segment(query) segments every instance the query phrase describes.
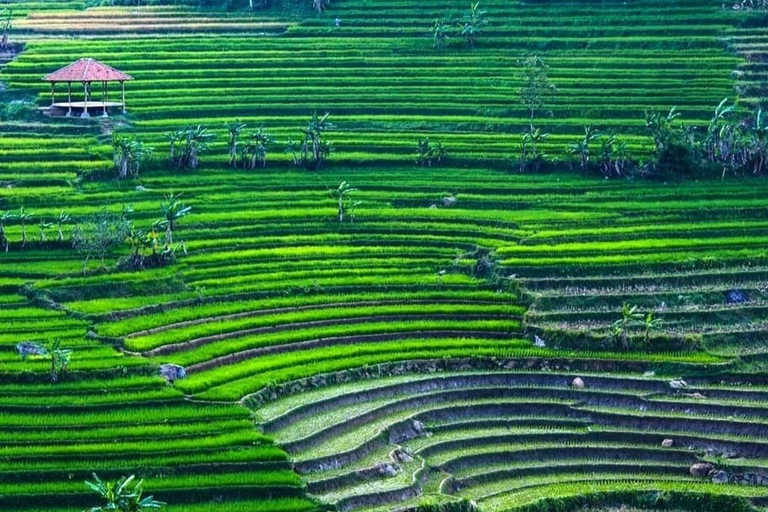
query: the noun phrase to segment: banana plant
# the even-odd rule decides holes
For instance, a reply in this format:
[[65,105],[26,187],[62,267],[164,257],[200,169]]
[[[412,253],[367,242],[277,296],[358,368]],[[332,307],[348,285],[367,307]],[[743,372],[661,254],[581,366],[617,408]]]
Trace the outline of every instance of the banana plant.
[[237,167],[238,145],[238,138],[247,125],[239,120],[226,124],[229,136],[228,146],[229,150],[229,165],[232,167]]
[[180,201],[180,195],[175,195],[172,193],[165,196],[166,202],[160,205],[163,217],[160,222],[159,226],[165,229],[166,233],[166,244],[173,244],[173,232],[178,221],[191,213],[192,208],[186,205]]
[[71,217],[67,212],[61,211],[58,216],[56,220],[57,226],[58,242],[61,243],[64,241],[63,229],[63,225],[71,221]]
[[106,504],[90,508],[83,512],[105,512],[109,511],[128,512],[140,512],[152,509],[160,509],[165,507],[166,503],[154,500],[153,496],[144,497],[143,480],[134,483],[135,476],[121,477],[117,482],[103,481],[94,473],[91,481],[85,481],[86,485],[97,494]]
[[27,212],[22,206],[16,218],[19,220],[21,227],[22,242],[21,247],[24,248],[27,243],[27,234],[26,227],[28,223],[32,221],[34,214]]

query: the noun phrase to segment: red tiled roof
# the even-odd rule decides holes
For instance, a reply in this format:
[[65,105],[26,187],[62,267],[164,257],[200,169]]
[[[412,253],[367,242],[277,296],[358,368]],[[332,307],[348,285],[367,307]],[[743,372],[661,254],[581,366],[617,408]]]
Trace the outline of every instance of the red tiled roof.
[[72,82],[117,81],[125,81],[132,80],[132,77],[94,59],[90,58],[82,58],[73,63],[58,70],[44,77],[42,80],[52,82]]

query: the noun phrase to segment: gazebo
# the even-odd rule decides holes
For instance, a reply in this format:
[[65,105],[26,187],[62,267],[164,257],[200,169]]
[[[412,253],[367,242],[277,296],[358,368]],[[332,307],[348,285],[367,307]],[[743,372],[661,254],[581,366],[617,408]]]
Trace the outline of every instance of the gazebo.
[[[73,109],[82,110],[81,118],[90,118],[89,109],[102,110],[102,117],[107,117],[109,107],[120,107],[124,115],[126,113],[125,104],[125,82],[134,78],[112,67],[91,58],[82,58],[44,77],[43,81],[51,83],[51,104],[48,112],[52,112],[58,109],[66,109],[66,117],[72,117]],[[121,102],[109,102],[109,89],[107,85],[111,82],[118,82],[121,86]],[[55,93],[55,87],[57,83],[67,83],[67,102],[56,102]],[[72,83],[81,83],[84,91],[83,101],[72,101]],[[101,101],[93,101],[92,96],[93,83],[101,83]]]

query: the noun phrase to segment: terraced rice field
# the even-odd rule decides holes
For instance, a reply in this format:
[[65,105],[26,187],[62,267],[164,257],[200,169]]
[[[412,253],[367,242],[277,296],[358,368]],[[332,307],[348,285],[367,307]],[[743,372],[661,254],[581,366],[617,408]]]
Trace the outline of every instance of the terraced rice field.
[[[688,121],[704,125],[721,98],[732,97],[745,107],[765,103],[768,29],[713,2],[638,0],[631,2],[482,2],[491,23],[473,50],[451,38],[448,48],[435,52],[428,32],[432,18],[465,10],[454,2],[338,0],[324,16],[273,9],[251,14],[173,6],[87,8],[83,2],[2,2],[18,15],[13,36],[26,44],[23,52],[0,71],[10,91],[48,104],[42,76],[82,56],[100,59],[136,77],[128,86],[128,117],[86,120],[43,117],[0,122],[0,211],[32,211],[28,246],[20,250],[21,224],[12,221],[4,228],[13,245],[0,259],[0,509],[12,512],[72,512],[95,504],[83,482],[94,470],[107,479],[136,473],[171,512],[308,512],[335,505],[340,510],[389,510],[471,498],[483,511],[610,510],[626,505],[642,510],[740,511],[768,503],[765,370],[768,363],[768,211],[765,179],[672,183],[598,179],[569,172],[523,176],[512,170],[528,115],[517,99],[519,57],[534,52],[546,58],[559,93],[536,123],[552,133],[544,149],[559,157],[588,123],[617,132],[637,158],[647,158],[652,144],[644,130],[643,112],[678,107]],[[134,223],[145,227],[159,216],[158,204],[172,191],[193,208],[174,233],[187,247],[174,266],[138,272],[82,270],[82,258],[49,229],[46,242],[38,238],[37,220],[53,222],[62,210],[79,220],[103,208],[130,206]],[[335,152],[328,167],[316,172],[290,168],[282,147],[314,110],[331,112]],[[280,142],[263,171],[227,168],[225,123],[236,119],[267,128]],[[111,168],[111,131],[128,131],[155,148],[158,156],[135,181],[77,178]],[[218,135],[197,171],[172,172],[165,163],[168,131],[187,125],[207,124]],[[48,383],[48,362],[20,360],[16,343],[55,340],[74,351],[71,369],[60,383]],[[638,328],[625,347],[610,334],[624,302],[655,313],[663,325],[648,336]],[[418,168],[413,164],[416,141],[425,134],[447,145],[451,159],[443,168]],[[330,191],[345,179],[359,189],[355,222],[340,225]],[[478,248],[494,253],[501,278],[490,280],[473,272]],[[170,385],[157,375],[159,364],[182,364],[189,376]],[[723,483],[688,472],[697,463],[712,463]],[[129,251],[126,245],[106,257],[108,267]],[[689,387],[675,390],[669,382],[682,376]]]

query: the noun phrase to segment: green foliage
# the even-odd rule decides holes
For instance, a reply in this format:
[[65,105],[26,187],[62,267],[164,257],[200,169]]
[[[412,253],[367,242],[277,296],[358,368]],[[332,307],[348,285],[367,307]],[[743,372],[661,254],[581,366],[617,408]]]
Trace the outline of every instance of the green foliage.
[[273,143],[274,139],[270,133],[266,132],[263,128],[259,128],[257,131],[252,133],[246,141],[245,145],[241,148],[241,162],[245,169],[255,169],[258,167],[266,167],[267,155],[270,147]]
[[47,347],[35,342],[23,342],[17,345],[17,349],[23,360],[28,359],[36,359],[50,361],[50,374],[51,382],[58,382],[62,376],[67,370],[71,361],[73,350],[61,348],[61,340],[56,339]]
[[165,503],[154,500],[152,496],[144,497],[143,479],[134,483],[135,476],[122,477],[117,482],[103,481],[94,473],[91,480],[84,483],[105,502],[103,505],[92,507],[83,512],[104,512],[108,511],[129,512],[140,512],[152,509],[160,509],[164,507]]
[[118,213],[109,211],[105,208],[87,217],[76,225],[73,232],[73,246],[83,257],[83,264],[82,271],[85,275],[90,258],[99,258],[102,269],[105,265],[105,258],[112,250],[124,242],[131,231],[132,223],[127,219],[124,211]]
[[470,3],[470,7],[468,11],[459,22],[460,32],[469,47],[474,47],[480,34],[489,23],[486,17],[487,12],[479,9],[479,2]]
[[519,61],[520,71],[518,77],[522,84],[518,92],[521,102],[529,112],[530,122],[529,128],[530,133],[534,131],[534,117],[536,113],[552,114],[548,107],[549,101],[558,92],[557,87],[549,80],[549,67],[542,57],[535,55],[525,57]]
[[200,162],[199,159],[200,155],[208,150],[210,141],[216,136],[206,128],[201,125],[194,127],[188,127],[184,129],[171,132],[167,136],[170,143],[170,161],[177,169],[184,170],[192,170],[197,168]]
[[420,167],[430,167],[442,164],[447,155],[447,150],[441,142],[432,143],[428,136],[419,140],[417,144],[417,149],[416,153],[417,157],[416,162]]
[[113,133],[112,139],[114,168],[118,179],[125,179],[138,176],[142,163],[151,157],[152,153],[151,148],[147,148],[139,141],[133,138],[117,133]]
[[337,205],[337,209],[339,224],[343,224],[345,220],[349,220],[350,223],[354,223],[356,207],[360,205],[362,201],[355,201],[352,197],[353,194],[359,191],[358,189],[353,187],[346,181],[342,181],[336,190],[330,190],[331,196],[335,201]]

